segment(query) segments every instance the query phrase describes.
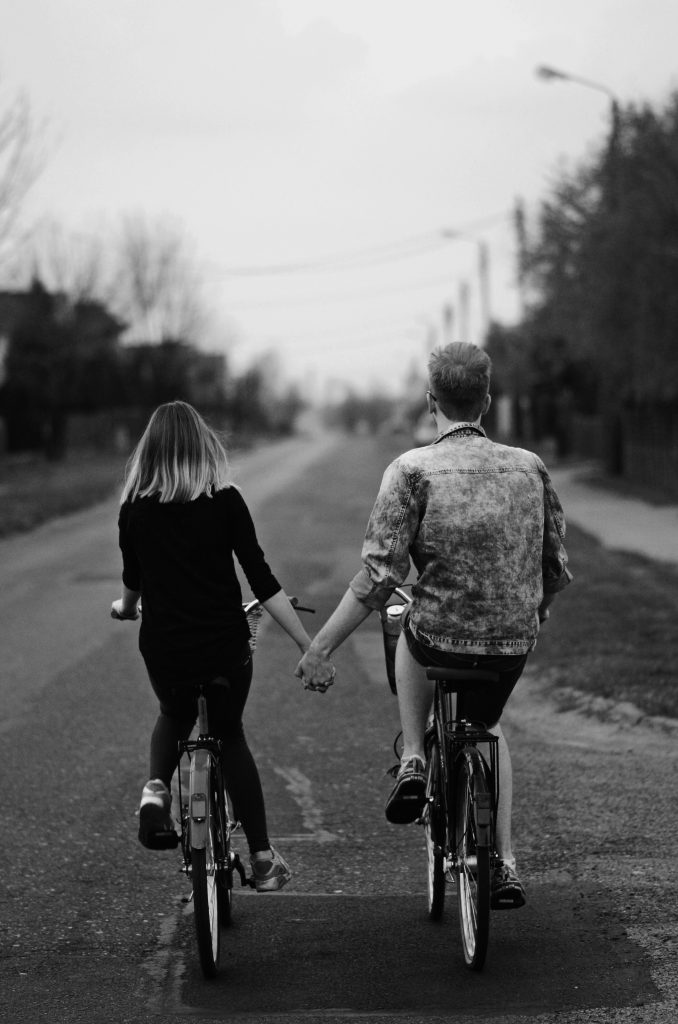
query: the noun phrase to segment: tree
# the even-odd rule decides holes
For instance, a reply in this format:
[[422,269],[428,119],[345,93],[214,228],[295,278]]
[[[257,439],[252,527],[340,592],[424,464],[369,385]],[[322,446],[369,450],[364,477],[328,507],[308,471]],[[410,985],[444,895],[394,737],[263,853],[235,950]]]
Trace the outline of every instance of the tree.
[[33,280],[38,279],[52,292],[68,296],[71,302],[90,301],[109,302],[114,296],[110,247],[103,235],[69,231],[53,219],[44,219],[34,227],[20,256],[21,275]]
[[13,233],[23,200],[39,173],[42,161],[37,152],[34,143],[35,128],[28,99],[20,94],[12,99],[0,102],[0,267],[7,260],[13,238]]
[[528,241],[524,267],[534,295],[525,325],[534,339],[561,338],[575,362],[588,362],[600,380],[606,403],[678,402],[678,291],[675,286],[678,263],[678,97],[676,93],[663,111],[631,106],[617,114],[614,134],[597,156],[571,174],[563,174],[542,206],[536,236]]
[[123,326],[98,303],[88,302],[70,303],[64,296],[51,293],[36,279],[28,292],[22,295],[22,313],[12,331],[6,359],[6,379],[0,391],[0,407],[6,419],[10,447],[17,449],[42,447],[49,458],[58,459],[65,454],[67,415],[75,411],[89,411],[113,406],[120,401],[122,394],[119,367],[118,336]]
[[200,277],[187,240],[179,228],[163,220],[149,221],[140,216],[127,216],[123,222],[118,243],[115,247],[117,270],[114,279],[114,304],[119,313],[133,326],[135,335],[146,343],[171,340],[192,343],[200,340],[207,318],[201,292]]

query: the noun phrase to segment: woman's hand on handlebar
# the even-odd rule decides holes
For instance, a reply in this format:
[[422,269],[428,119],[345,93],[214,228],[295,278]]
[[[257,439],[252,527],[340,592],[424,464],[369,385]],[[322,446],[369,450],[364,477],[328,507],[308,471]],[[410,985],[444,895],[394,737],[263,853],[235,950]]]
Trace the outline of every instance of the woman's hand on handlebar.
[[126,607],[122,598],[112,602],[111,609],[111,618],[122,621],[133,621],[139,618],[139,611],[138,604],[134,604],[133,608]]

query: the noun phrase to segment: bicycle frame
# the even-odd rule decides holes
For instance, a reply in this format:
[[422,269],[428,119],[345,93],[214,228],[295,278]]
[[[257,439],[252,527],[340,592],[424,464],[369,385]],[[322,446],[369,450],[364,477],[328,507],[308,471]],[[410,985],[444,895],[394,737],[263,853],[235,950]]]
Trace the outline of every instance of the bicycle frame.
[[[498,738],[486,729],[484,723],[473,722],[457,717],[458,693],[458,683],[437,679],[434,700],[434,720],[441,763],[441,776],[447,783],[442,792],[450,835],[448,840],[455,835],[456,823],[458,809],[454,797],[456,790],[458,773],[464,751],[469,747],[477,748],[479,744],[486,745],[487,753],[480,752],[487,765],[492,786],[489,806],[477,808],[476,825],[478,842],[494,852],[496,813],[499,799]],[[454,843],[449,841],[450,857],[455,858]],[[448,869],[455,867],[453,863],[448,865]]]
[[[192,883],[192,895],[198,951],[203,974],[208,978],[216,977],[219,969],[221,950],[220,929],[231,922],[231,903],[234,873],[238,873],[242,886],[256,887],[254,877],[248,877],[238,854],[231,849],[231,836],[239,824],[231,820],[222,764],[223,741],[210,734],[207,711],[206,689],[219,682],[200,684],[198,698],[198,737],[180,742],[178,749],[178,783],[181,814],[181,845],[184,863],[182,869]],[[260,602],[256,599],[243,605],[250,630],[250,651],[255,649],[257,629],[262,612]],[[188,793],[182,782],[182,760],[185,755],[189,758]],[[296,598],[289,598],[292,606],[309,612],[313,609],[301,609]]]
[[[428,863],[428,905],[430,919],[439,920],[443,912],[446,880],[456,881],[458,913],[465,963],[473,970],[482,969],[487,951],[491,902],[491,876],[496,857],[496,822],[499,794],[498,738],[481,722],[464,718],[463,694],[484,684],[498,683],[499,673],[471,667],[461,669],[430,665],[426,667],[426,677],[434,682],[433,707],[425,739],[427,766],[426,801],[419,820],[425,828]],[[382,617],[389,684],[396,691],[396,679],[389,661],[397,631],[394,626],[404,624],[402,613],[410,602],[409,594],[397,587],[395,594],[405,605],[392,605]]]
[[[185,801],[181,778],[181,770],[177,772],[180,805],[182,809],[182,848],[184,855],[184,872],[190,876],[190,858],[189,847],[195,849],[205,849],[208,841],[209,823],[206,810],[210,804],[209,793],[213,772],[217,779],[217,799],[215,809],[217,820],[215,830],[221,855],[218,865],[220,869],[237,870],[243,886],[253,884],[246,877],[244,868],[238,856],[230,851],[230,836],[238,824],[231,820],[225,793],[221,760],[221,742],[208,734],[205,696],[201,690],[198,702],[198,739],[182,741],[179,747],[179,761],[186,754],[189,758],[188,800]],[[185,816],[183,810],[185,806],[187,811]],[[190,829],[190,845],[188,834]]]

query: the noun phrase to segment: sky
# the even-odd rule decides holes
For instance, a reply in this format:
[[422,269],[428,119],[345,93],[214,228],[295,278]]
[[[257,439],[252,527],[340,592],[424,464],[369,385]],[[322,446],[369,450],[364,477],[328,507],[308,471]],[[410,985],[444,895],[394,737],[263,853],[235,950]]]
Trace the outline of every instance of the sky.
[[[44,130],[46,164],[23,209],[25,222],[54,221],[73,233],[93,234],[129,215],[170,222],[191,242],[212,316],[203,347],[226,352],[235,371],[262,357],[272,362],[282,380],[299,382],[307,394],[340,394],[343,388],[397,390],[413,366],[423,366],[432,346],[450,340],[481,341],[488,317],[509,324],[520,318],[512,213],[519,198],[533,218],[560,165],[574,166],[601,143],[609,127],[610,93],[622,103],[648,102],[661,107],[678,85],[678,4],[673,0],[494,0],[464,4],[452,0],[95,0],[0,0],[0,97],[24,92]],[[543,63],[600,85],[600,90],[572,81],[543,81],[534,72]]]

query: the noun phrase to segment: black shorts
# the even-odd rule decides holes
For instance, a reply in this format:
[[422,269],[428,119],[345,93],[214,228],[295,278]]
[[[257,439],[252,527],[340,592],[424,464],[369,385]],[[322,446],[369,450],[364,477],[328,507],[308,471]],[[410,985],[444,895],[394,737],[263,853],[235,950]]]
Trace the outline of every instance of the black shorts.
[[512,655],[484,655],[444,652],[428,645],[417,639],[406,624],[404,632],[409,650],[415,660],[422,666],[433,666],[456,669],[475,668],[496,672],[500,677],[496,684],[480,684],[477,691],[467,691],[459,695],[459,711],[467,720],[484,722],[487,727],[492,727],[499,722],[504,708],[526,664],[528,654]]

